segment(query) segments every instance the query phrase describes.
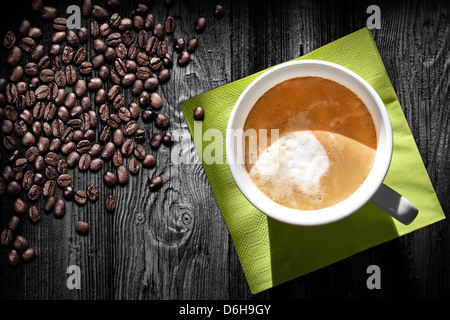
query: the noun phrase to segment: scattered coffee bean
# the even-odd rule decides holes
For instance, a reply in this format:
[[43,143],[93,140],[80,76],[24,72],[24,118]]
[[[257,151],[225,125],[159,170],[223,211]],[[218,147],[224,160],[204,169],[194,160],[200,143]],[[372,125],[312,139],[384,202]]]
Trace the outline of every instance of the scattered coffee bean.
[[17,265],[19,262],[20,258],[19,253],[14,249],[12,249],[8,252],[7,257],[7,261],[10,266],[13,267],[17,266]]
[[37,223],[41,219],[38,208],[35,206],[33,206],[29,208],[28,215],[30,219],[33,223]]
[[107,211],[112,212],[115,210],[116,206],[116,201],[114,197],[114,196],[111,195],[107,197],[105,204]]
[[199,106],[194,109],[194,119],[198,121],[202,121],[204,118],[204,111],[202,107]]
[[75,228],[78,234],[82,235],[86,235],[89,231],[89,224],[87,222],[83,221],[78,221],[75,226]]
[[195,32],[200,33],[204,31],[206,27],[206,19],[204,17],[200,17],[195,21],[194,28]]
[[87,200],[87,195],[85,191],[83,190],[79,190],[77,191],[76,191],[74,196],[75,202],[76,202],[81,205],[85,204]]
[[21,235],[17,235],[12,245],[15,250],[20,251],[24,251],[28,248],[29,244],[28,240],[23,236]]
[[56,200],[53,208],[53,212],[56,217],[61,217],[65,214],[66,210],[66,205],[64,200],[60,198],[59,198],[57,199]]
[[158,189],[162,186],[163,182],[163,179],[159,176],[154,176],[150,181],[149,186],[152,191],[154,191]]
[[35,249],[31,248],[27,248],[22,254],[22,258],[24,262],[28,262],[32,261],[35,257],[36,256],[36,252]]

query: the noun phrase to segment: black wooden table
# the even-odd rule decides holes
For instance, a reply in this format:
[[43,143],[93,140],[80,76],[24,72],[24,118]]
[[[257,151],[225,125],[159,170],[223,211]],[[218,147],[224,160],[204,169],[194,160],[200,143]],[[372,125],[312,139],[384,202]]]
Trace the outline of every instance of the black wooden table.
[[[43,212],[41,221],[35,224],[25,218],[18,229],[38,252],[34,261],[11,268],[6,262],[7,248],[0,248],[0,295],[2,299],[301,299],[450,299],[450,253],[450,227],[447,219],[256,295],[250,293],[231,238],[201,165],[170,165],[170,148],[162,147],[158,152],[158,165],[153,169],[142,170],[125,186],[112,189],[103,186],[101,173],[74,172],[73,186],[84,189],[87,183],[94,183],[100,187],[100,201],[83,206],[68,202],[66,215],[59,219]],[[175,17],[176,25],[175,35],[186,39],[195,35],[192,24],[199,15],[207,18],[207,30],[198,36],[200,43],[187,68],[174,67],[171,80],[157,89],[164,101],[163,109],[171,118],[171,130],[188,129],[178,102],[236,80],[271,66],[300,56],[365,26],[370,15],[366,11],[372,1],[220,1],[227,12],[221,20],[213,17],[215,2],[204,0],[177,1],[168,9],[161,0],[154,0],[150,7],[158,22],[162,22],[168,14]],[[431,0],[427,1],[377,1],[381,14],[381,28],[373,31],[373,35],[443,209],[448,214],[450,207],[450,162],[449,158],[450,114],[450,2]],[[21,20],[26,19],[45,31],[41,43],[49,43],[50,23],[41,21],[38,15],[30,10],[28,1],[1,2],[1,37],[9,30],[17,31]],[[376,264],[381,270],[381,290],[368,290],[366,268]],[[0,221],[2,230],[12,214],[12,199],[6,194],[0,197]],[[157,173],[166,179],[163,188],[157,192],[149,192],[148,179]],[[73,271],[70,266],[79,267],[81,289],[70,290],[66,283]],[[79,236],[73,227],[79,219],[89,221],[91,228],[88,236]],[[68,4],[81,5],[81,1],[47,1],[46,4],[56,6],[64,17]],[[104,200],[111,193],[117,198],[117,207],[114,213],[105,212]],[[130,15],[137,2],[122,1],[119,12],[122,16]],[[6,75],[6,51],[2,48],[0,55],[2,77]],[[6,165],[9,155],[3,148],[1,168]],[[105,1],[93,1],[106,7]],[[148,133],[154,128],[147,125]]]

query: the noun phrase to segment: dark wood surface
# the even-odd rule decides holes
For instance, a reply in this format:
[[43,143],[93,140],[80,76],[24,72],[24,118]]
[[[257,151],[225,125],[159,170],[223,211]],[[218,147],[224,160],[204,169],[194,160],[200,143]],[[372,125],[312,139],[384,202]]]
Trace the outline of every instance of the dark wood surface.
[[[360,253],[345,260],[255,295],[250,293],[231,238],[201,165],[170,165],[170,149],[163,147],[157,152],[158,164],[155,169],[142,170],[125,186],[112,189],[103,186],[101,173],[81,173],[74,170],[74,188],[84,188],[92,182],[100,186],[100,201],[81,206],[68,202],[66,215],[60,219],[43,213],[41,222],[34,224],[24,218],[19,229],[37,251],[37,258],[31,263],[20,263],[15,269],[6,265],[6,248],[0,248],[0,298],[5,299],[304,299],[450,299],[450,226],[447,220],[435,224]],[[365,26],[369,1],[247,1],[225,0],[220,2],[226,9],[225,18],[218,20],[213,17],[214,2],[203,0],[176,1],[174,6],[167,10],[162,0],[154,0],[150,10],[161,23],[168,13],[176,18],[176,36],[187,38],[195,35],[192,26],[197,16],[206,16],[208,23],[206,31],[199,36],[200,44],[189,65],[184,68],[175,67],[170,82],[160,87],[158,91],[164,99],[163,111],[171,116],[171,130],[188,128],[178,102],[309,52]],[[450,211],[450,167],[449,150],[450,122],[450,1],[380,1],[376,3],[381,8],[381,29],[373,31],[375,40],[445,214]],[[51,26],[29,9],[28,1],[16,1],[12,3],[1,2],[1,37],[9,29],[16,31],[21,20],[27,19],[44,30],[43,43],[47,43]],[[68,290],[66,268],[75,264],[81,269],[81,290]],[[366,268],[377,264],[381,270],[381,290],[368,290]],[[12,213],[12,199],[4,194],[0,200],[2,230]],[[166,182],[159,192],[150,192],[147,183],[154,174],[161,174]],[[84,237],[77,235],[74,225],[81,218],[91,224],[90,234]],[[110,193],[116,197],[118,205],[114,213],[106,213],[103,202]],[[63,14],[70,3],[81,5],[81,1],[44,1],[57,7]],[[129,15],[136,2],[123,1],[119,11],[122,16]],[[7,52],[2,48],[0,55],[2,77],[7,72],[4,60]],[[2,168],[9,154],[2,148]],[[145,125],[148,134],[155,129],[151,125]],[[135,98],[127,94],[128,102]]]

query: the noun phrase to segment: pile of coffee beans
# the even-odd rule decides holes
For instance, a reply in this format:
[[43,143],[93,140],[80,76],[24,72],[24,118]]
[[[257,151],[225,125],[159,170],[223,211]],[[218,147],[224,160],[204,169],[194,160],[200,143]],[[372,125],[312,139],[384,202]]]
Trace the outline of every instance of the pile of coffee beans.
[[[22,217],[27,215],[34,224],[40,221],[42,212],[53,213],[56,218],[66,214],[66,201],[73,201],[79,205],[99,199],[99,189],[94,183],[81,190],[74,190],[69,169],[96,172],[109,167],[104,164],[109,161],[113,167],[103,173],[103,181],[108,188],[127,184],[131,174],[137,174],[141,167],[152,168],[157,164],[156,156],[147,150],[157,152],[161,145],[171,147],[170,119],[164,112],[164,101],[157,91],[158,87],[169,81],[175,66],[173,55],[177,55],[176,64],[182,68],[188,64],[199,43],[197,36],[186,39],[173,36],[176,26],[176,19],[170,15],[160,22],[156,21],[149,6],[152,1],[142,1],[136,5],[130,17],[122,17],[115,11],[120,5],[119,0],[107,0],[107,8],[93,4],[91,0],[83,0],[80,13],[89,20],[89,24],[78,29],[69,29],[67,19],[59,15],[57,8],[45,5],[42,0],[31,0],[31,9],[52,25],[51,45],[45,46],[39,42],[45,36],[40,28],[32,26],[28,20],[21,21],[17,32],[9,31],[4,35],[3,45],[7,52],[8,75],[0,79],[0,116],[2,139],[0,195],[6,194],[14,198],[13,209],[15,213],[1,234],[1,245],[10,247],[6,260],[13,267],[21,261],[31,261],[36,254],[24,236],[16,233]],[[193,33],[202,33],[206,27],[206,19],[200,16],[193,24]],[[83,235],[89,233],[89,224],[85,221],[78,221],[75,226],[77,233]],[[149,181],[150,191],[158,190],[163,184],[163,178],[156,176]],[[110,194],[105,201],[106,212],[114,212],[117,200]],[[146,130],[139,126],[138,118],[145,123],[154,122],[156,131],[147,136]],[[215,5],[214,16],[220,19],[224,14],[223,6]],[[129,90],[136,101],[126,101],[124,91]],[[43,208],[38,208],[37,203],[42,196],[45,200]],[[165,0],[166,7],[173,5],[174,0]],[[62,197],[57,197],[57,188],[62,190]]]

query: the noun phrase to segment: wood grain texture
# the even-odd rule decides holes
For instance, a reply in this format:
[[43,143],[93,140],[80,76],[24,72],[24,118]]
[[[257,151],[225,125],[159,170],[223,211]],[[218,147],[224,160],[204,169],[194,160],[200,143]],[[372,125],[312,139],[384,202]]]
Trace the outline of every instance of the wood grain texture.
[[[151,151],[147,141],[144,148],[156,155],[158,163],[155,169],[143,169],[131,176],[129,184],[112,189],[102,185],[102,174],[74,171],[73,188],[84,188],[92,182],[100,187],[100,200],[81,206],[67,202],[67,214],[60,220],[44,213],[38,225],[24,219],[18,231],[25,235],[39,254],[32,263],[10,268],[5,262],[6,248],[0,249],[0,298],[5,299],[163,299],[357,299],[449,299],[450,227],[446,220],[363,252],[327,267],[256,295],[250,293],[231,238],[187,130],[186,121],[178,103],[191,97],[309,52],[365,26],[369,1],[248,1],[226,0],[220,2],[226,9],[226,16],[219,20],[213,17],[214,2],[205,0],[177,1],[173,7],[167,9],[161,0],[155,0],[150,9],[160,23],[168,13],[176,18],[176,35],[187,39],[194,35],[193,24],[197,16],[205,16],[208,22],[207,30],[198,36],[200,44],[187,68],[175,67],[170,82],[157,89],[164,101],[163,111],[171,118],[171,131],[181,133],[192,164],[177,164],[172,161],[174,150],[163,147],[157,152]],[[445,214],[450,211],[450,147],[450,73],[450,5],[448,1],[431,0],[426,2],[414,1],[378,1],[382,17],[381,30],[373,30],[373,35]],[[19,22],[24,18],[44,30],[44,37],[51,32],[51,25],[43,22],[19,0],[11,9],[11,13],[1,10],[1,37],[9,29],[17,31]],[[382,290],[368,290],[366,286],[366,268],[373,264],[380,266],[382,273]],[[81,290],[68,290],[66,268],[77,264],[81,270]],[[0,198],[0,221],[2,230],[12,213],[12,199],[5,195]],[[91,224],[90,235],[81,238],[73,227],[80,218]],[[164,178],[163,188],[157,192],[150,192],[147,183],[156,174]],[[104,201],[110,193],[117,198],[117,207],[114,213],[105,212]],[[129,15],[137,2],[122,0],[119,12],[122,16]],[[45,1],[63,12],[70,2]],[[0,50],[1,72],[7,71],[5,50]],[[152,125],[140,123],[149,135],[158,130]],[[9,155],[2,147],[2,169]],[[137,100],[130,93],[126,93],[127,101]],[[93,1],[104,6],[106,1]]]

